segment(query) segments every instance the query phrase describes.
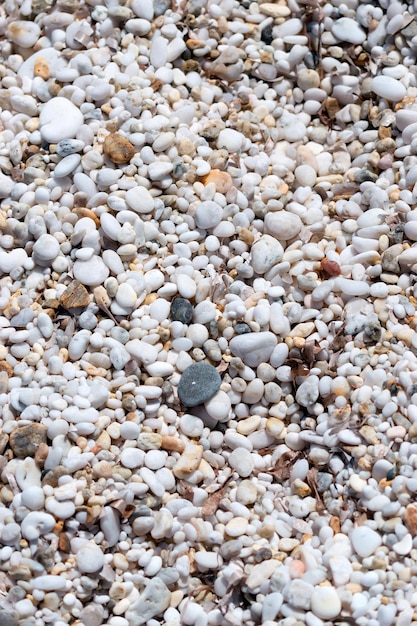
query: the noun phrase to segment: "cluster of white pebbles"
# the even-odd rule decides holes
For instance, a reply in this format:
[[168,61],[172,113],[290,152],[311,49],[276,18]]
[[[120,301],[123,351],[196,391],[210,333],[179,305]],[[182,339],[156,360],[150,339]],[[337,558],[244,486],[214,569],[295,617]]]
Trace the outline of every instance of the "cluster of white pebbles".
[[[0,7],[0,598],[1,626],[236,626],[411,625],[417,623],[417,288],[417,1],[279,0],[275,3],[246,0],[5,0]],[[201,362],[217,376],[196,376],[179,401],[178,387],[188,366]],[[205,402],[193,407],[193,394],[203,390]]]

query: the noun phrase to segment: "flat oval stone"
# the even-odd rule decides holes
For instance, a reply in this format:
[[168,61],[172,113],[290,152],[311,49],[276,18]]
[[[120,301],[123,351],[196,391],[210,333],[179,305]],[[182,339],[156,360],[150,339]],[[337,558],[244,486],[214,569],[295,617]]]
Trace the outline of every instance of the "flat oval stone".
[[398,102],[404,98],[406,94],[406,87],[398,80],[389,76],[380,75],[373,77],[371,85],[372,91],[381,97],[394,102]]
[[333,25],[331,30],[333,35],[340,41],[344,41],[349,42],[356,45],[360,44],[364,42],[366,38],[366,33],[353,18],[343,17],[336,20]]
[[211,398],[219,390],[221,383],[221,377],[215,368],[210,364],[203,362],[199,362],[191,365],[185,369],[181,377],[178,387],[178,395],[181,402],[186,406],[192,407],[203,403]]

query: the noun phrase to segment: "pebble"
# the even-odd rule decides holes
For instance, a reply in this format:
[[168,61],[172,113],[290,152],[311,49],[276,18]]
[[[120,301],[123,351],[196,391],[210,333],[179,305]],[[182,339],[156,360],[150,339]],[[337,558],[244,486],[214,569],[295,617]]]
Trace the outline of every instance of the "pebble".
[[63,140],[73,138],[76,134],[83,122],[83,116],[79,109],[68,99],[61,97],[54,97],[47,101],[43,106],[39,117],[40,131],[43,139],[49,143],[58,143]]
[[91,574],[98,572],[103,568],[104,562],[104,555],[99,546],[91,542],[87,542],[78,550],[76,555],[77,563],[80,572]]
[[130,626],[141,626],[153,618],[159,616],[169,607],[171,599],[171,593],[161,578],[153,577],[147,584],[145,589],[140,595],[139,599],[130,606],[126,613],[126,618]]
[[113,163],[118,164],[123,164],[128,163],[133,157],[135,153],[135,149],[132,143],[125,137],[119,133],[111,133],[104,139],[104,152]]
[[[416,130],[413,47],[416,31],[412,3],[341,1],[307,7],[306,20],[293,3],[132,0],[127,7],[114,2],[10,2],[0,18],[2,41],[0,124],[0,354],[1,458],[0,557],[3,595],[0,622],[6,625],[79,622],[88,626],[208,624],[320,625],[350,618],[361,624],[410,626],[414,614],[413,579],[417,525],[416,425],[415,241]],[[235,602],[237,591],[251,598],[250,602]]]
[[204,362],[198,362],[191,365],[183,371],[178,387],[178,395],[180,400],[185,406],[192,407],[202,404],[214,396],[219,389],[221,384],[221,379],[219,374],[213,366]]

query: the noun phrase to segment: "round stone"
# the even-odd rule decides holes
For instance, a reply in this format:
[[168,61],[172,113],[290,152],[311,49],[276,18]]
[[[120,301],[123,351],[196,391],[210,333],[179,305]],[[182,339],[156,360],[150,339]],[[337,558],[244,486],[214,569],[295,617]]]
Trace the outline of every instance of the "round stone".
[[382,543],[382,538],[377,532],[367,526],[363,525],[352,530],[351,535],[351,541],[354,549],[359,556],[363,558],[370,556],[379,548]]
[[193,316],[193,308],[190,302],[184,298],[178,297],[172,301],[171,306],[171,319],[174,321],[178,321],[188,325],[191,323]]
[[133,187],[126,192],[125,198],[126,202],[131,209],[136,212],[140,214],[146,214],[152,212],[154,208],[154,200],[151,194],[146,187],[141,186]]
[[191,365],[185,369],[181,377],[178,387],[178,395],[182,404],[189,407],[196,406],[205,402],[211,398],[219,390],[221,383],[221,377],[215,368],[210,364],[203,362],[199,362]]
[[101,549],[94,542],[89,542],[82,546],[78,551],[76,555],[76,559],[78,568],[81,573],[95,573],[101,570],[104,564],[104,555]]
[[357,45],[363,43],[366,38],[366,33],[354,19],[346,17],[343,17],[338,19],[334,22],[331,30],[333,35],[340,41],[345,41]]
[[57,239],[51,235],[47,234],[42,234],[33,245],[33,253],[38,263],[44,265],[45,263],[47,264],[51,261],[56,258],[59,253],[60,249]]
[[252,266],[255,273],[262,275],[282,259],[283,253],[283,248],[280,242],[275,238],[270,235],[263,235],[259,240],[254,243],[251,250],[252,260]]
[[266,231],[281,241],[286,241],[298,236],[302,228],[302,224],[301,220],[298,216],[288,211],[284,210],[267,214],[264,221]]
[[398,80],[392,77],[383,75],[379,75],[372,78],[371,88],[374,93],[381,97],[394,102],[398,102],[404,98],[406,94],[406,87]]
[[252,472],[254,468],[254,460],[251,453],[246,448],[240,447],[236,447],[231,453],[228,458],[228,462],[230,466],[234,470],[238,473],[240,477],[247,478]]
[[311,610],[317,617],[326,621],[333,619],[338,616],[341,610],[341,602],[336,590],[334,587],[326,586],[316,586],[311,596]]
[[39,117],[40,131],[43,139],[49,143],[57,143],[65,139],[74,137],[83,122],[83,116],[79,109],[69,100],[63,97],[54,97],[44,104]]
[[73,267],[73,273],[75,277],[81,284],[89,286],[101,286],[109,275],[109,270],[102,260],[100,256],[93,255],[88,261],[76,260]]
[[213,201],[205,201],[198,205],[195,211],[195,220],[197,228],[206,229],[211,229],[217,226],[221,222],[223,214],[223,210],[220,205]]

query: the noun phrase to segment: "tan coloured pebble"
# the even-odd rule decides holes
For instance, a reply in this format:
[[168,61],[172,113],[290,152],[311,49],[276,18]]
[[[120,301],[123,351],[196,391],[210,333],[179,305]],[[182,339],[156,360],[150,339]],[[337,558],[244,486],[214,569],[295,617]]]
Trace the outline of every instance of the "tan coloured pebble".
[[298,478],[297,478],[293,481],[292,485],[292,489],[295,494],[301,497],[305,497],[311,495],[311,489],[308,485],[308,484]]
[[104,143],[104,152],[113,163],[120,164],[128,163],[133,157],[135,153],[135,149],[132,143],[125,137],[119,133],[112,133],[106,137]]
[[46,59],[45,58],[40,56],[35,60],[34,67],[34,75],[37,76],[41,77],[42,79],[47,80],[50,78],[50,70],[49,65]]
[[417,536],[417,506],[411,503],[406,509],[404,513],[404,522],[410,532],[413,536]]
[[207,185],[211,183],[214,183],[217,192],[224,194],[228,192],[231,188],[233,184],[232,178],[228,172],[225,172],[218,169],[212,169],[207,175],[202,178],[204,185]]
[[278,18],[288,17],[291,13],[290,9],[286,6],[281,4],[267,3],[262,3],[259,5],[259,9],[262,13],[271,17]]
[[266,422],[265,429],[268,434],[276,438],[283,438],[286,432],[285,425],[283,421],[279,419],[274,417],[270,417]]
[[185,479],[199,467],[203,453],[203,446],[190,443],[185,446],[184,451],[172,469],[173,474],[180,479]]
[[19,426],[12,431],[9,438],[9,443],[15,456],[19,458],[34,457],[37,450],[41,443],[46,444],[47,440],[47,427],[42,424],[37,423],[33,423],[23,426]]

